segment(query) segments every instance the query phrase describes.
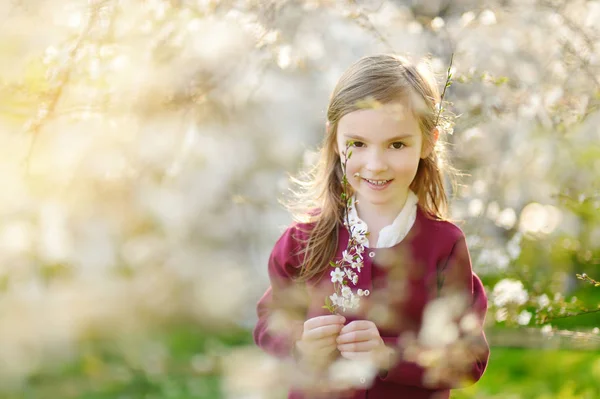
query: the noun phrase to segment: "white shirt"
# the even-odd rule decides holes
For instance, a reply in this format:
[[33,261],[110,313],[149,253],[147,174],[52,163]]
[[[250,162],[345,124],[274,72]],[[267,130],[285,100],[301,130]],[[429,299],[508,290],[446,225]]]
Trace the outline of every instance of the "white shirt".
[[[416,219],[418,198],[416,194],[410,189],[405,203],[399,214],[391,224],[382,228],[379,234],[378,241],[374,247],[369,243],[368,248],[389,248],[401,242],[406,236],[412,227]],[[351,206],[349,212],[349,217],[351,225],[358,225],[359,228],[368,231],[367,223],[359,218],[355,206]],[[354,205],[355,197],[352,197],[352,205]]]

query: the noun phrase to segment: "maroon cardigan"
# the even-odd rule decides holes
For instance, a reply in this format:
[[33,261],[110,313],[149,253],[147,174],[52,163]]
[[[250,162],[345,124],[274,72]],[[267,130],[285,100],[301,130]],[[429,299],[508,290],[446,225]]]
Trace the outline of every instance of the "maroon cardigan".
[[[390,248],[365,248],[364,265],[357,285],[350,284],[354,291],[359,288],[370,290],[371,295],[361,299],[361,314],[353,315],[340,313],[346,317],[346,324],[356,319],[370,319],[377,325],[381,336],[387,345],[400,347],[408,335],[416,336],[420,330],[424,307],[429,301],[445,293],[459,290],[470,298],[470,310],[477,314],[482,325],[487,308],[487,298],[480,279],[473,273],[469,254],[463,232],[453,223],[431,219],[418,205],[415,223],[403,241]],[[293,281],[299,270],[301,259],[298,253],[310,229],[310,224],[294,224],[284,232],[275,245],[269,260],[268,269],[271,285],[257,304],[258,321],[253,333],[256,344],[269,354],[284,358],[292,356],[292,350],[302,331],[302,321],[320,315],[329,314],[322,307],[327,296],[333,293],[333,287],[329,275],[331,268],[326,269],[323,274],[303,284]],[[369,386],[343,397],[355,399],[364,398],[375,399],[407,398],[414,399],[443,399],[449,397],[450,388],[465,385],[465,379],[473,383],[479,380],[485,370],[489,356],[489,347],[483,332],[470,343],[469,373],[454,384],[431,384],[424,380],[424,368],[399,356],[385,376],[377,376]],[[273,331],[268,324],[269,317],[275,309],[286,311],[300,315],[294,331]],[[346,249],[349,237],[347,229],[340,225],[337,230],[338,246],[335,260],[341,258],[342,251]],[[392,310],[386,318],[371,317],[378,313],[368,311],[383,308]],[[297,391],[290,391],[289,398],[295,399],[313,397]],[[290,295],[284,290],[291,287],[299,288],[304,295]],[[337,397],[330,393],[321,397],[332,398]]]

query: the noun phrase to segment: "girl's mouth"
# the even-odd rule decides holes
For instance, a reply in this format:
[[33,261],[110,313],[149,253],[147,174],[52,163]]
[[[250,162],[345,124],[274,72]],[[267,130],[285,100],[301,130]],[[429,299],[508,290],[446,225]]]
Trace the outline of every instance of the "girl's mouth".
[[371,188],[375,190],[382,190],[389,186],[393,179],[389,179],[385,180],[381,179],[373,180],[375,179],[369,179],[363,178],[363,179],[369,186]]

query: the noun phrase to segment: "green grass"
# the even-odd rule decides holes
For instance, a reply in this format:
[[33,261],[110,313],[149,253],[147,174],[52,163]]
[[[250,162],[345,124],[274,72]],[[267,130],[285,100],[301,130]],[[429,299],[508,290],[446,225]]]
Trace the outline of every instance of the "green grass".
[[455,390],[452,399],[480,398],[527,399],[531,398],[540,399],[600,399],[600,352],[552,351],[506,348],[492,348],[490,362],[484,376],[477,384],[462,390]]

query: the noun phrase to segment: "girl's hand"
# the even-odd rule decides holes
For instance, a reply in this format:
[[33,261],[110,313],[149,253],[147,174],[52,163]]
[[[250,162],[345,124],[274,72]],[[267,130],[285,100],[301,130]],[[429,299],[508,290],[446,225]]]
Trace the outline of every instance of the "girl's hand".
[[373,322],[366,320],[358,320],[350,323],[342,328],[337,339],[337,347],[343,357],[347,359],[356,360],[369,360],[374,362],[380,369],[387,370],[390,366],[390,360],[393,350],[385,345],[384,341],[381,337],[378,329]]
[[336,338],[344,325],[345,317],[337,315],[327,315],[312,318],[304,322],[302,336],[300,340],[296,342],[296,350],[301,360],[312,365],[319,366],[325,366],[333,360],[331,355],[336,351],[337,347]]

